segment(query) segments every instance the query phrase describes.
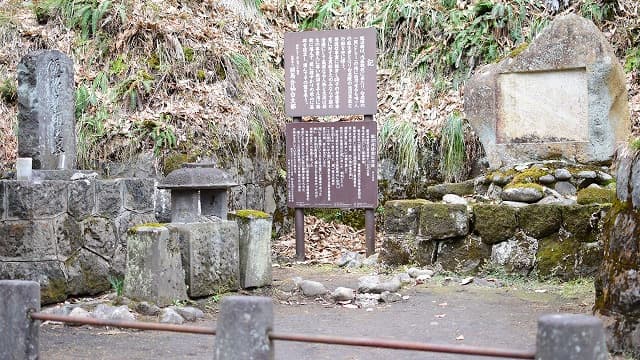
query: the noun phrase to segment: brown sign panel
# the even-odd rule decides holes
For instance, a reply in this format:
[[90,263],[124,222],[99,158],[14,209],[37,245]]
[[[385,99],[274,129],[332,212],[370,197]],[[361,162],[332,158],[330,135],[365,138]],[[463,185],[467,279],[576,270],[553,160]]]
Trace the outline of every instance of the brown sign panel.
[[375,114],[377,110],[376,79],[376,30],[373,28],[359,29],[297,32],[284,34],[285,83],[285,106],[286,114],[291,117],[332,115]]
[[295,208],[319,208],[323,207],[342,208],[375,208],[377,204],[377,129],[375,121],[361,121],[357,122],[337,122],[327,123],[311,122],[287,124],[286,133],[288,196],[288,206]]

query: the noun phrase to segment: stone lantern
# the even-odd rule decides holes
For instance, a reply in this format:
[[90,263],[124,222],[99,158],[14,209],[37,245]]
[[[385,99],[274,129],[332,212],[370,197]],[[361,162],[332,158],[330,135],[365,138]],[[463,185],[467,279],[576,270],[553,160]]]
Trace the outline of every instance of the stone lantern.
[[236,185],[229,174],[215,167],[214,163],[185,163],[182,168],[173,171],[164,178],[157,187],[161,189],[169,189],[171,193],[171,222],[180,223],[202,222],[203,217],[214,216],[226,220],[228,211],[228,189]]

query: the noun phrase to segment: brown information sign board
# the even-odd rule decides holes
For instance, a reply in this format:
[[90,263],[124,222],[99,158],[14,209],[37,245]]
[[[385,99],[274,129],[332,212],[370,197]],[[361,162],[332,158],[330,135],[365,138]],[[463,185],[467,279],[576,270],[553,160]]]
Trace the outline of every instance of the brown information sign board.
[[291,117],[332,115],[375,114],[377,110],[376,79],[376,30],[373,28],[359,29],[297,32],[284,34],[285,83],[285,106],[286,114]]
[[377,204],[377,127],[375,121],[359,121],[357,122],[333,122],[329,123],[309,122],[288,123],[286,129],[286,136],[288,191],[288,206],[298,208],[320,208],[324,207],[341,208],[375,208]]

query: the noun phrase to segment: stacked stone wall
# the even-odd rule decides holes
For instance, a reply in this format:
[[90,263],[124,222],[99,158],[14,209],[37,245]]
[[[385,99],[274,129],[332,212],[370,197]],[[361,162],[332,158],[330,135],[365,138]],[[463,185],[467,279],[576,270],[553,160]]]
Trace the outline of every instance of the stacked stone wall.
[[519,207],[501,204],[477,203],[468,205],[439,203],[418,199],[389,201],[385,204],[384,241],[381,252],[383,261],[395,265],[414,263],[422,265],[441,264],[445,270],[469,273],[479,272],[482,266],[491,262],[505,268],[507,272],[518,273],[525,275],[536,274],[541,278],[556,277],[566,280],[593,275],[602,261],[603,249],[599,235],[609,204],[572,205],[550,204],[531,204]]
[[94,294],[110,289],[110,278],[121,278],[125,272],[126,259],[127,229],[138,224],[155,222],[154,209],[154,197],[155,185],[153,179],[123,179],[103,180],[87,177],[76,180],[47,180],[32,182],[5,180],[0,182],[0,279],[22,279],[39,281],[42,288],[42,302],[47,303],[63,300],[69,295]]

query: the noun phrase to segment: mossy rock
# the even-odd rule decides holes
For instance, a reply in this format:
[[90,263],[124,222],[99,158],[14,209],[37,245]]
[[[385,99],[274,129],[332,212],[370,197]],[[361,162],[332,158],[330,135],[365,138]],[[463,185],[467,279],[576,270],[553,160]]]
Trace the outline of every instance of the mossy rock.
[[411,264],[430,265],[434,257],[434,253],[436,249],[436,243],[432,241],[426,241],[409,232],[404,234],[386,234],[384,238],[382,246],[380,250],[380,257],[381,261],[388,265],[395,266]]
[[577,192],[577,203],[585,205],[586,204],[597,204],[612,203],[616,198],[616,194],[615,190],[608,188],[604,188],[588,187],[581,190]]
[[449,194],[453,194],[461,196],[470,195],[474,194],[474,180],[469,180],[459,183],[446,183],[434,185],[427,188],[427,195],[428,199],[433,201],[437,201],[441,200],[444,195]]
[[551,235],[557,232],[562,224],[562,217],[561,206],[553,204],[531,204],[531,205],[520,208],[517,215],[519,227],[528,235],[538,239]]
[[46,285],[41,283],[41,304],[48,304],[55,303],[63,301],[67,298],[67,285],[65,279],[55,278],[54,279],[50,279]]
[[410,233],[417,234],[420,217],[420,212],[423,205],[430,203],[426,200],[422,199],[416,199],[412,200],[397,200],[387,201],[384,206],[384,230],[388,233]]
[[567,239],[562,239],[556,234],[540,240],[537,255],[537,271],[538,277],[542,279],[557,278],[567,281],[576,278],[575,266],[578,252],[580,247],[580,243],[571,238]]
[[469,231],[469,218],[466,205],[458,204],[427,203],[422,206],[420,211],[419,234],[426,238],[438,240],[461,237],[467,235]]
[[271,217],[268,213],[257,210],[249,209],[243,209],[241,210],[237,210],[232,213],[230,213],[230,215],[243,219],[270,219]]
[[163,174],[166,175],[177,169],[181,168],[183,164],[197,161],[197,155],[191,154],[177,153],[173,153],[166,156],[163,160],[162,168],[163,170]]
[[562,227],[571,234],[571,237],[581,242],[591,242],[595,241],[599,232],[599,228],[602,215],[610,208],[610,205],[602,205],[592,204],[590,205],[572,205],[562,207],[562,215],[563,223]]
[[578,252],[578,257],[575,271],[578,277],[590,277],[597,274],[604,258],[604,250],[601,242],[596,241],[592,243],[581,243]]
[[515,184],[519,184],[534,183],[538,182],[540,177],[550,174],[548,171],[540,168],[529,168],[515,175],[511,183]]
[[517,218],[517,209],[513,207],[501,205],[489,204],[478,204],[473,207],[474,221],[474,231],[481,237],[483,242],[490,245],[504,241],[512,237],[518,227]]
[[442,241],[438,241],[437,262],[441,264],[444,270],[450,271],[462,274],[477,274],[484,264],[490,260],[491,254],[491,247],[482,242],[481,238],[471,235],[462,239]]

